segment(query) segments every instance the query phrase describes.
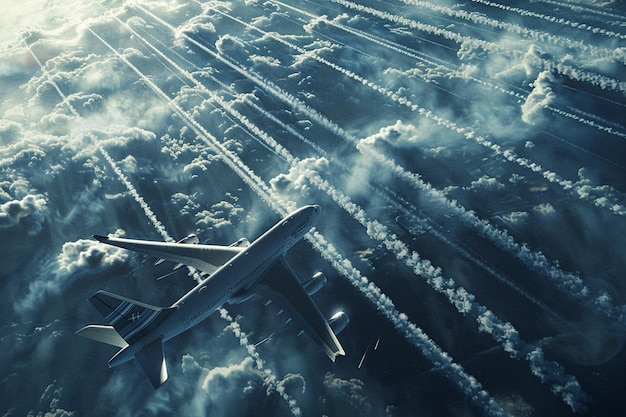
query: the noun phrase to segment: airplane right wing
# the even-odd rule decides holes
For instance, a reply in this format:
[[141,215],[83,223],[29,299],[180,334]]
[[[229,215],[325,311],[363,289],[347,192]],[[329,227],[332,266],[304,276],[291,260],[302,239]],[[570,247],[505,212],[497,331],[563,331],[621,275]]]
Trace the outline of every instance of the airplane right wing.
[[298,324],[324,351],[333,363],[338,355],[345,355],[345,352],[336,336],[317,306],[303,287],[293,271],[283,258],[274,264],[261,280],[251,290],[277,300]]
[[101,242],[158,258],[182,264],[193,267],[205,273],[212,274],[220,267],[226,263],[236,255],[245,249],[245,247],[195,244],[149,241],[110,237],[94,235],[94,238]]

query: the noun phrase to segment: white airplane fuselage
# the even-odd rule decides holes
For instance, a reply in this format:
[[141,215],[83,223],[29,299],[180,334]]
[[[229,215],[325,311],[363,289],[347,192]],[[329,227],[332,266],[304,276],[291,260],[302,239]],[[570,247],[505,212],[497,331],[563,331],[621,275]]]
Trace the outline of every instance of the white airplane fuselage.
[[166,341],[201,322],[228,301],[230,297],[251,287],[260,279],[272,264],[305,235],[316,222],[320,213],[320,208],[316,204],[301,208],[284,218],[208,277],[201,282],[171,306],[172,311],[162,320],[157,320],[147,326],[150,330],[138,329],[137,333],[142,335],[140,339],[132,342],[129,346],[119,351],[109,362],[109,366],[113,367],[131,360],[144,347],[158,339]]

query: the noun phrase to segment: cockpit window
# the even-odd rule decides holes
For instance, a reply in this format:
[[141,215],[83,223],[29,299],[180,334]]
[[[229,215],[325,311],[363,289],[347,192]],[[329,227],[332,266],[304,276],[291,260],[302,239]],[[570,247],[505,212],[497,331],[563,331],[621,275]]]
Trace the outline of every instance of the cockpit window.
[[293,221],[293,216],[290,217],[290,218],[284,221],[281,225],[282,226],[286,226],[292,219]]

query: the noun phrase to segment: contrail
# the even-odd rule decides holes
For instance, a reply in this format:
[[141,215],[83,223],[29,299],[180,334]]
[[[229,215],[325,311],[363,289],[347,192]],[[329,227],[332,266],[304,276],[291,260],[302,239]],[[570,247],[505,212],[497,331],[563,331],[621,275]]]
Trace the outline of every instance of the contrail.
[[254,359],[258,370],[263,372],[265,384],[273,388],[288,405],[293,415],[297,417],[302,416],[302,411],[297,405],[296,401],[286,393],[283,386],[278,384],[277,378],[272,371],[268,369],[264,369],[264,362],[256,350],[255,346],[249,341],[248,336],[241,328],[238,322],[232,318],[226,309],[222,308],[219,309],[220,317],[228,322],[235,336],[240,340],[240,344],[246,348],[248,355]]
[[[605,48],[601,48],[568,38],[541,31],[500,20],[490,18],[483,14],[470,12],[460,9],[454,9],[447,7],[434,4],[427,1],[419,0],[399,0],[406,4],[426,9],[443,14],[450,17],[469,21],[473,23],[507,31],[542,43],[548,41],[556,45],[562,46],[580,51],[587,52],[597,57],[611,57],[612,51]],[[577,27],[581,27],[579,23]]]
[[[292,48],[317,60],[321,63],[345,75],[402,105],[419,114],[452,131],[462,135],[468,140],[472,140],[484,147],[489,149],[499,156],[522,167],[542,176],[547,180],[560,186],[567,192],[579,199],[588,201],[597,207],[605,208],[614,214],[622,216],[626,214],[626,207],[614,197],[614,190],[610,189],[599,197],[585,192],[586,186],[565,179],[556,173],[545,169],[540,165],[526,158],[520,157],[512,150],[503,150],[501,146],[478,134],[470,127],[460,127],[454,122],[436,115],[431,111],[422,107],[397,93],[375,84],[362,77],[323,58],[314,53],[312,54],[276,36],[248,24],[223,12],[213,8],[217,12],[241,23]],[[263,80],[227,60],[230,66],[260,85],[265,87],[274,94],[285,95],[280,89]],[[323,116],[317,115],[316,120],[325,119],[322,124],[337,134],[341,134],[342,130]],[[285,100],[292,104],[300,102],[291,96]],[[357,140],[344,133],[342,136],[352,142],[357,142]],[[313,115],[315,111],[307,108],[309,115]],[[211,51],[212,55],[217,56],[221,55]],[[202,50],[210,51],[209,47]],[[201,45],[195,41],[195,45]],[[309,107],[305,105],[299,107]]]
[[379,18],[407,26],[413,29],[426,32],[455,42],[462,45],[470,45],[490,53],[495,53],[519,61],[523,59],[529,64],[540,69],[560,74],[577,81],[583,81],[603,89],[611,90],[626,94],[626,83],[597,73],[591,73],[583,69],[559,62],[549,61],[541,57],[529,54],[519,50],[513,51],[490,42],[469,37],[430,25],[365,6],[344,0],[327,0],[329,1],[357,11],[367,13]]
[[498,229],[486,220],[479,218],[473,211],[469,211],[455,201],[450,201],[442,191],[436,189],[424,181],[419,174],[409,172],[363,143],[359,147],[362,152],[374,160],[424,195],[431,204],[449,211],[451,215],[458,217],[461,221],[475,230],[482,236],[488,239],[502,249],[512,254],[532,270],[537,271],[552,281],[563,292],[573,299],[592,308],[610,319],[619,321],[621,325],[626,327],[626,306],[615,306],[609,296],[605,293],[594,296],[578,275],[561,270],[556,263],[549,261],[542,252],[533,252],[525,243],[517,243],[506,230]]
[[[601,34],[605,36],[619,39],[626,40],[626,35],[612,31],[567,19],[550,16],[524,9],[484,0],[470,0],[472,2],[518,14],[522,16],[532,17],[547,21],[551,24],[558,24],[571,27],[576,29],[589,31],[595,34]],[[547,0],[539,0],[545,3],[556,5],[560,7],[567,5],[571,8],[586,11],[592,11],[595,13],[599,13],[607,17],[615,18],[617,16],[620,21],[623,17],[593,9],[574,6],[566,2],[561,3]]]
[[[622,21],[626,20],[626,17],[619,14],[609,12],[600,8],[587,7],[581,2],[572,1],[564,0],[560,2],[552,0],[537,0],[540,2],[557,6],[558,7],[563,7],[568,8],[574,11],[594,14],[598,16],[597,19],[600,19],[602,23],[609,24],[615,26],[620,26],[620,24],[612,21]],[[605,19],[607,18],[612,20]]]
[[357,367],[359,369],[361,368],[365,360],[367,354],[373,342],[373,337],[368,343],[361,358]]
[[62,104],[65,104],[70,111],[75,117],[80,118],[80,115],[72,105],[68,99],[68,98],[62,91],[58,85],[51,76],[34,52],[24,37],[22,35],[22,40],[27,49],[38,65],[50,84],[56,91],[62,99]]
[[[400,331],[431,360],[437,359],[437,363],[443,363],[442,370],[461,390],[476,405],[481,407],[487,414],[497,416],[504,416],[505,412],[484,390],[479,382],[469,375],[444,352],[418,328],[408,320],[406,316],[398,312],[388,298],[372,283],[366,278],[360,275],[357,270],[347,269],[347,265],[351,265],[348,260],[337,253],[330,256],[328,249],[329,245],[321,234],[311,232],[306,236],[317,250],[341,273],[359,287],[364,285],[367,290],[362,292],[372,304],[380,310],[382,305],[389,307],[381,310],[385,315],[394,325]],[[177,113],[198,136],[204,142],[212,148],[217,150],[226,164],[237,174],[271,207],[276,211],[283,214],[287,212],[286,206],[292,206],[293,202],[283,202],[281,198],[273,193],[271,189],[233,154],[227,150],[210,134],[136,67],[92,30],[87,28],[95,36],[127,65],[163,100]],[[170,25],[138,5],[144,11],[173,29]],[[381,296],[385,302],[381,305]],[[315,238],[311,239],[312,234]],[[354,277],[357,281],[353,282]]]
[[158,219],[154,213],[137,190],[123,173],[109,154],[103,147],[98,147],[99,150],[120,180],[126,187],[132,196],[137,202],[143,210],[146,216],[166,242],[174,242],[175,240],[169,235],[164,226]]

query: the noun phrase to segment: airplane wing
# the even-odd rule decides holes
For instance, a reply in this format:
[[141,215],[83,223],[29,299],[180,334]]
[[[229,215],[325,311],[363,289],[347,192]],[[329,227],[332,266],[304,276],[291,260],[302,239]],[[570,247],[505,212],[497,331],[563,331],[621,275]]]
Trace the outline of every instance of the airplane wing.
[[203,272],[210,274],[214,273],[217,269],[226,263],[236,255],[245,249],[246,247],[210,245],[149,241],[110,237],[94,235],[94,238],[101,242],[158,258],[182,264],[193,267]]
[[337,355],[345,355],[345,351],[317,306],[303,287],[293,271],[283,257],[281,261],[277,262],[251,290],[274,299],[286,309],[297,323],[324,351],[334,363]]

